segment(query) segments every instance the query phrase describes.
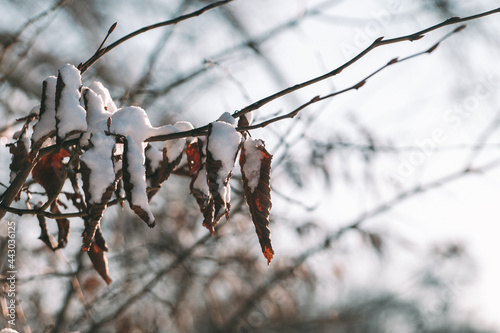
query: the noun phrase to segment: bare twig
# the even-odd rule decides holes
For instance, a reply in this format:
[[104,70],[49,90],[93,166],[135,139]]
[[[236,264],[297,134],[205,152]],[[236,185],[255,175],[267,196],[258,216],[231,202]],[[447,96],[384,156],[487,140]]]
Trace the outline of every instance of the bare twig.
[[[359,60],[375,48],[385,45],[403,42],[404,41],[414,41],[423,38],[426,33],[439,29],[443,27],[469,21],[500,12],[500,6],[499,8],[478,14],[462,18],[458,17],[453,17],[433,26],[408,35],[384,40],[382,36],[377,39],[369,46],[353,58],[337,68],[325,74],[285,89],[264,98],[234,113],[233,117],[237,118],[245,114],[258,109],[263,106],[276,99],[336,75]],[[166,135],[154,136],[147,139],[146,142],[162,141],[187,137],[198,136],[207,136],[208,124],[189,131],[179,132]],[[451,33],[459,32],[464,27],[462,25]],[[430,53],[434,50],[432,48],[424,52]],[[437,47],[437,44],[432,47]]]
[[302,110],[310,105],[336,96],[352,90],[357,90],[364,86],[369,79],[389,67],[395,64],[404,62],[419,56],[432,53],[443,41],[452,35],[464,29],[467,26],[463,25],[457,28],[443,37],[437,42],[426,50],[419,52],[401,59],[397,58],[392,59],[386,64],[353,85],[345,89],[323,96],[316,96],[306,103],[300,106],[287,114],[279,116],[257,124],[246,127],[241,127],[237,130],[244,131],[251,130],[264,127],[272,123],[280,121],[289,118],[293,118]]
[[412,42],[423,38],[426,33],[439,29],[443,27],[473,20],[500,12],[500,6],[499,8],[478,14],[462,18],[458,17],[453,17],[433,26],[408,35],[384,40],[384,37],[379,37],[369,46],[353,58],[337,68],[327,73],[317,77],[285,89],[262,99],[234,113],[232,117],[239,117],[247,113],[257,109],[270,102],[276,99],[313,84],[334,76],[338,74],[359,60],[375,48],[385,45],[399,43],[404,41],[408,41]]
[[103,48],[101,46],[98,50],[93,56],[84,63],[79,66],[79,68],[82,74],[86,72],[89,68],[103,56],[110,51],[121,44],[130,39],[136,36],[151,30],[162,27],[176,24],[180,22],[200,15],[211,9],[219,7],[224,5],[234,0],[223,0],[211,4],[191,13],[169,20],[150,25],[137,30],[123,37],[117,41],[108,46]]

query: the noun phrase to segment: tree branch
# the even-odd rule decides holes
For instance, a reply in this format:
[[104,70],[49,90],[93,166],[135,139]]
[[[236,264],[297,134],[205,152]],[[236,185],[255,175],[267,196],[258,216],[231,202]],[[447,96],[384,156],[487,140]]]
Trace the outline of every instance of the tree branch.
[[457,28],[443,37],[437,42],[427,49],[423,51],[413,54],[404,58],[394,58],[384,65],[358,82],[347,88],[324,96],[316,96],[306,103],[300,106],[294,110],[284,115],[279,116],[257,124],[245,127],[239,127],[238,131],[246,131],[265,127],[270,124],[276,122],[289,118],[293,118],[302,110],[312,104],[325,100],[352,90],[357,90],[364,86],[369,79],[389,67],[395,64],[407,61],[416,57],[423,55],[432,53],[443,41],[452,35],[463,30],[467,26],[462,25]]
[[[463,18],[457,17],[450,18],[438,24],[411,34],[390,39],[384,40],[382,36],[377,39],[369,46],[353,58],[337,68],[325,74],[285,89],[266,97],[235,112],[232,116],[236,118],[240,117],[245,114],[258,109],[264,105],[276,99],[336,75],[359,60],[375,48],[385,45],[397,43],[405,41],[414,41],[423,38],[426,33],[439,29],[443,27],[473,20],[500,12],[500,7],[489,11]],[[149,142],[162,141],[181,138],[197,136],[207,136],[208,125],[205,125],[189,131],[179,132],[166,135],[154,136],[149,138],[144,142]],[[464,28],[461,26],[450,33],[455,33]],[[433,49],[432,47],[424,53],[431,53]],[[433,47],[436,48],[436,43]],[[307,103],[312,104],[311,101]],[[399,62],[403,60],[402,58]],[[329,98],[325,96],[324,98]]]
[[223,0],[211,4],[191,13],[177,17],[177,18],[161,22],[141,28],[123,37],[117,41],[106,47],[102,48],[102,45],[94,55],[84,63],[79,66],[81,74],[85,73],[89,68],[103,56],[119,45],[132,38],[136,36],[151,30],[158,28],[176,24],[180,22],[200,15],[211,9],[219,7],[224,5],[234,0]]
[[384,45],[393,44],[405,41],[409,41],[411,42],[423,38],[426,33],[439,29],[446,26],[461,23],[497,13],[500,13],[500,6],[499,8],[478,14],[462,18],[458,17],[453,17],[433,26],[408,35],[385,40],[381,37],[377,38],[373,43],[353,58],[337,68],[327,73],[317,77],[285,89],[262,99],[232,114],[234,118],[239,117],[247,113],[257,109],[270,102],[276,99],[313,84],[319,82],[336,75],[359,60],[371,51],[376,48]]

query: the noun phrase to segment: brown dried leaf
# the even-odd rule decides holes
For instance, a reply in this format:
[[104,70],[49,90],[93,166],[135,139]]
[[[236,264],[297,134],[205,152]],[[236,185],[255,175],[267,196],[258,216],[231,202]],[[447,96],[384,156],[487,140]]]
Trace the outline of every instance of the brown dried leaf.
[[[272,247],[270,236],[269,221],[270,210],[272,205],[270,193],[270,176],[272,155],[267,152],[263,141],[249,138],[242,147],[240,158],[240,164],[242,175],[244,193],[260,243],[262,251],[269,264],[274,254]],[[258,172],[258,181],[256,186],[252,188],[249,183],[251,175],[247,174],[250,171],[244,167],[249,157],[248,148],[255,149],[260,152],[260,170],[250,170],[253,172]],[[253,147],[247,145],[254,145]]]
[[[210,151],[211,147],[212,130],[215,125],[211,123],[208,128],[206,156],[206,165],[208,185],[211,197],[208,207],[212,209],[213,206],[213,219],[211,220],[205,219],[204,224],[213,234],[214,227],[224,215],[228,219],[229,217],[230,205],[227,193],[230,193],[229,184],[229,180],[232,175],[232,164],[230,170],[229,168],[223,169],[223,162],[214,158],[212,152]],[[223,147],[230,152],[234,152],[234,158],[231,160],[233,165],[241,145],[241,135],[233,128],[231,126],[226,124],[231,129],[232,133],[236,133],[240,140],[238,144],[234,146],[230,144]],[[215,141],[222,145],[225,142]],[[225,124],[225,122],[217,122],[217,124]],[[222,147],[216,147],[220,149]]]
[[195,185],[198,181],[207,183],[206,182],[206,169],[203,167],[198,173],[195,177],[193,177],[190,183],[190,188],[192,196],[193,195],[197,202],[199,206],[202,213],[204,212],[206,208],[209,203],[211,197],[209,192],[204,192],[202,188],[194,187],[197,185]]
[[[163,148],[163,159],[159,167],[152,171],[151,161],[148,157],[148,154],[146,154],[146,179],[150,181],[150,185],[151,189],[148,193],[148,199],[151,200],[154,195],[158,192],[160,188],[162,183],[168,179],[170,175],[173,171],[180,163],[182,158],[182,153],[173,161],[168,161],[167,154],[167,148]],[[146,152],[150,149],[154,149],[150,144],[146,148]]]
[[[128,136],[124,142],[123,162],[122,166],[123,180],[123,185],[130,208],[144,221],[152,228],[155,226],[155,221],[150,211],[138,205],[133,204],[134,200],[133,196],[134,186],[142,186],[143,184],[134,183],[134,182],[129,171],[130,163],[130,156],[131,145],[135,145],[134,141]],[[144,180],[144,191],[146,187]],[[137,156],[133,156],[131,157],[137,158]]]
[[106,282],[109,285],[112,281],[109,275],[109,271],[107,258],[105,256],[105,249],[101,248],[95,241],[90,247],[87,253],[92,262],[94,268]]
[[206,158],[203,152],[203,142],[198,139],[186,147],[185,152],[187,156],[190,172],[189,172],[192,177],[190,184],[190,191],[196,200],[201,212],[204,217],[203,226],[207,227],[213,236],[214,232],[214,226],[213,222],[214,218],[214,203],[208,187],[206,165],[205,167]]
[[[69,220],[64,218],[60,219],[56,219],[58,227],[58,244],[53,244],[47,228],[46,220],[43,215],[37,215],[37,217],[41,231],[39,238],[41,240],[53,251],[57,249],[66,247],[69,237],[70,228],[70,224]],[[56,214],[62,214],[54,202],[51,206],[51,213]]]
[[107,244],[106,243],[102,234],[102,230],[100,225],[99,225],[95,232],[94,241],[100,248],[107,252],[108,250]]
[[94,235],[94,241],[90,247],[88,252],[87,252],[93,264],[94,269],[97,271],[106,282],[109,285],[112,281],[109,276],[108,262],[105,256],[105,252],[109,251],[107,245],[102,235],[101,229],[99,224]]
[[41,231],[41,236],[40,234],[39,239],[43,241],[50,249],[54,251],[57,247],[51,243],[50,237],[48,231],[45,217],[42,215],[37,215],[37,217]]
[[27,148],[22,140],[18,140],[15,144],[10,145],[9,150],[10,154],[12,155],[11,162],[9,167],[11,171],[11,179],[12,181],[14,176],[27,164],[28,157]]
[[[75,86],[75,82],[73,76],[70,80],[65,82],[65,75],[73,75],[78,72],[73,66],[68,64],[62,67],[58,72],[56,87],[55,111],[56,119],[56,142],[59,144],[72,135],[83,132],[82,123],[79,123],[77,119],[73,118],[70,120],[65,116],[65,112],[70,112],[64,106],[70,105],[69,106],[76,109],[80,108],[82,113],[87,113],[81,105],[79,101],[81,97],[81,78],[78,86]],[[71,100],[63,98],[63,93],[66,94],[73,95],[75,92],[77,96],[72,96]],[[70,124],[72,129],[67,129],[60,123],[63,121],[68,125]],[[73,70],[69,69],[73,67]],[[81,125],[79,126],[73,126],[75,125]]]
[[[69,239],[70,225],[70,224],[69,220],[65,218],[60,218],[62,219],[56,219],[56,220],[58,227],[58,244],[57,249],[66,247],[67,244]],[[51,206],[51,212],[54,214],[61,214],[61,213],[55,202]]]
[[[40,160],[34,168],[32,172],[33,179],[44,188],[49,199],[50,199],[58,195],[57,192],[63,180],[64,182],[63,176],[64,172],[63,168],[64,166],[63,159],[70,156],[70,152],[63,148],[58,151],[49,154],[40,159]],[[56,219],[58,226],[58,244],[57,248],[64,248],[67,244],[69,237],[70,225],[69,220],[64,218],[60,219]],[[57,206],[57,199],[51,205],[51,212],[54,214],[62,214]],[[49,244],[45,238],[43,228],[41,223],[42,233],[41,238],[47,245]]]
[[[42,90],[42,95],[41,102],[40,106],[39,119],[42,119],[42,117],[47,117],[46,113],[47,107],[48,99],[52,99],[52,104],[56,96],[48,96],[48,91],[47,93],[49,81],[49,79],[47,79],[43,81]],[[35,142],[32,143],[33,147],[33,150],[36,151],[40,149],[47,138],[52,137],[55,135],[56,129],[54,128],[53,130],[46,134]],[[36,129],[37,125],[36,123],[34,126],[34,130]],[[52,116],[54,116],[53,113]]]
[[[227,218],[229,210],[229,205],[222,197],[219,191],[220,184],[218,183],[219,177],[218,173],[222,166],[222,162],[214,160],[211,153],[207,150],[206,166],[208,186],[210,191],[211,196],[208,204],[206,208],[213,212],[209,215],[205,216],[206,218],[203,223],[206,228],[210,230],[213,235],[215,226],[225,214]],[[227,181],[226,183],[222,186],[227,186]],[[210,215],[213,217],[210,219]]]
[[[85,228],[82,234],[83,242],[81,251],[88,251],[92,242],[94,241],[96,231],[99,227],[100,221],[106,208],[108,203],[116,189],[117,184],[120,179],[120,175],[116,175],[114,182],[108,185],[99,202],[90,203],[91,196],[89,190],[89,180],[91,171],[82,160],[80,169],[82,176],[83,188],[87,205],[87,210],[88,214],[85,220]],[[94,172],[98,172],[98,170],[94,170]]]
[[49,198],[57,194],[56,191],[57,191],[62,180],[63,172],[63,165],[64,167],[63,159],[70,156],[70,154],[66,149],[62,148],[58,152],[54,152],[47,155],[41,158],[34,168],[32,172],[33,179],[38,183],[45,189],[47,194]]

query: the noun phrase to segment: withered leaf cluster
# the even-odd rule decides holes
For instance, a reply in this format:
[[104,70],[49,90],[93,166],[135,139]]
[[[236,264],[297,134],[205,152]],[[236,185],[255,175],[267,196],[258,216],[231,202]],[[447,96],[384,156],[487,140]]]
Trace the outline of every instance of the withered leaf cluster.
[[[101,223],[105,210],[110,205],[127,201],[131,210],[152,228],[156,222],[148,204],[162,185],[185,159],[191,176],[190,189],[203,215],[203,224],[213,235],[216,226],[223,216],[229,219],[231,190],[229,182],[239,153],[244,193],[263,253],[269,264],[274,254],[270,240],[269,219],[271,204],[270,188],[271,156],[266,150],[263,141],[250,138],[246,132],[241,133],[234,119],[228,113],[208,125],[208,133],[192,138],[183,137],[165,141],[162,148],[145,141],[152,136],[186,131],[193,128],[188,122],[181,122],[156,128],[151,125],[144,110],[137,107],[116,108],[107,91],[98,81],[84,88],[78,69],[71,65],[66,65],[60,69],[57,77],[49,77],[43,83],[41,104],[32,110],[21,130],[15,134],[16,141],[10,145],[11,161],[11,181],[31,162],[35,163],[31,173],[34,181],[44,188],[48,201],[31,206],[29,184],[16,196],[19,201],[23,190],[28,196],[27,205],[30,213],[37,215],[41,231],[40,239],[52,250],[63,248],[67,245],[70,231],[70,220],[65,213],[70,205],[77,209],[84,222],[81,250],[87,252],[95,269],[107,283],[112,283],[105,254],[108,250],[101,228]],[[48,233],[46,217],[55,218],[58,228],[57,241]],[[240,126],[249,126],[248,117],[240,117]],[[64,186],[68,179],[71,184],[71,191]],[[37,119],[30,133],[30,123]],[[61,200],[61,194],[65,195],[66,201]]]

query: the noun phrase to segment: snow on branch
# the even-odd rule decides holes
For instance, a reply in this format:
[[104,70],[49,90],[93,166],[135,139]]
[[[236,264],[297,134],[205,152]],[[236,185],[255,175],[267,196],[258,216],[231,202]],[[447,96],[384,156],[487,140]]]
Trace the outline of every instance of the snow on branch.
[[[51,249],[55,249],[50,241],[45,222],[45,217],[57,219],[59,233],[57,248],[64,247],[69,239],[69,218],[82,217],[85,223],[82,250],[88,253],[96,269],[107,283],[111,282],[104,252],[108,250],[101,231],[101,220],[105,210],[112,205],[128,201],[129,208],[150,226],[154,228],[156,221],[149,203],[185,157],[191,179],[190,188],[203,216],[203,224],[213,234],[222,216],[229,217],[231,194],[230,182],[238,154],[241,171],[244,194],[263,254],[269,263],[274,256],[270,230],[271,189],[270,184],[272,155],[266,150],[263,140],[249,137],[248,131],[288,118],[292,118],[309,105],[361,87],[372,77],[388,67],[434,51],[442,41],[466,27],[462,25],[446,35],[428,49],[401,59],[395,58],[355,84],[343,90],[323,96],[317,96],[289,113],[252,125],[252,112],[271,101],[338,74],[377,47],[407,41],[417,41],[433,30],[500,12],[500,8],[464,18],[455,17],[412,34],[390,39],[379,38],[355,57],[330,72],[272,94],[232,114],[224,113],[219,119],[197,128],[184,121],[158,127],[152,126],[145,110],[136,106],[117,108],[108,91],[100,82],[93,82],[87,87],[82,85],[82,74],[105,54],[125,41],[148,30],[177,23],[232,1],[227,0],[216,2],[190,14],[139,29],[107,47],[103,46],[116,25],[112,26],[100,47],[90,59],[78,67],[68,64],[61,67],[57,77],[51,76],[43,81],[40,105],[33,108],[24,121],[22,128],[14,136],[14,142],[9,145],[11,156],[11,183],[1,196],[0,219],[8,211],[21,215],[28,214],[37,215],[41,229],[41,238]],[[30,174],[46,190],[47,202],[32,209],[29,203],[29,185],[26,181]],[[28,209],[12,208],[12,202],[20,199],[23,192],[28,196]],[[72,192],[64,192],[68,203],[63,203],[59,196],[67,179],[71,182]],[[78,212],[61,213],[60,206],[66,207],[71,204]],[[163,141],[163,147],[154,146],[155,141]],[[34,118],[39,120],[32,125]]]

